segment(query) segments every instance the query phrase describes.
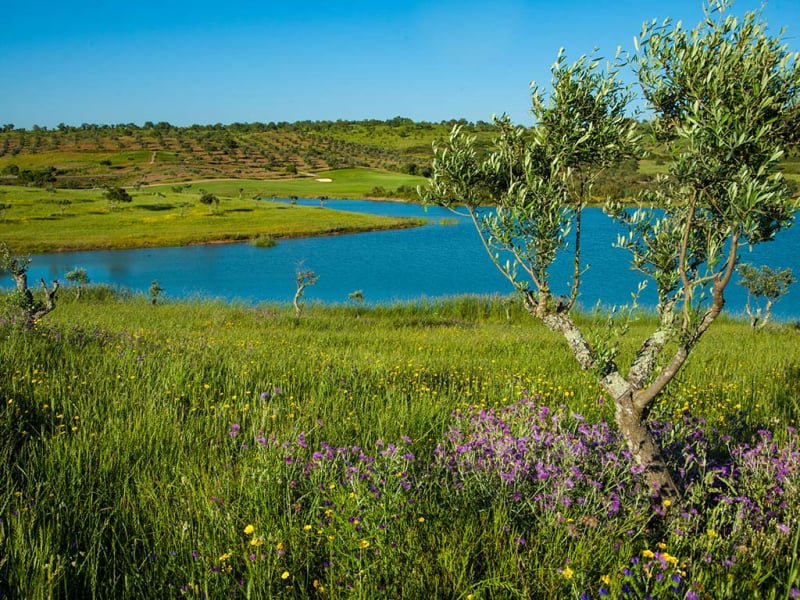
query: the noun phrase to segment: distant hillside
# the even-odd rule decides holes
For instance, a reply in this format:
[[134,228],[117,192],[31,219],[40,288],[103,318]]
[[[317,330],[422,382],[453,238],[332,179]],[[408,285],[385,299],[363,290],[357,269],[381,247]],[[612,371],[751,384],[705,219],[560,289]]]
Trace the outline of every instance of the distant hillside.
[[[54,129],[38,127],[28,130],[6,125],[0,128],[0,184],[35,185],[43,187],[81,188],[111,185],[133,186],[212,179],[291,179],[333,169],[360,167],[414,175],[428,175],[430,168],[432,142],[445,139],[455,124],[476,135],[480,143],[489,143],[493,135],[493,126],[486,122],[448,121],[432,123],[397,117],[387,121],[307,121],[292,123],[240,123],[177,127],[165,122],[158,123],[105,125],[84,124],[77,127],[61,125]],[[607,173],[595,190],[597,197],[629,198],[666,168],[667,156],[663,149],[651,145],[649,158],[640,162],[630,161]],[[795,157],[785,164],[785,171],[796,183],[800,178],[800,161]],[[643,124],[641,129],[646,134],[649,125]]]
[[[61,126],[53,130],[36,127],[32,130],[16,129],[7,124],[0,133],[0,183],[29,183],[70,187],[90,187],[113,184],[128,186],[202,179],[227,178],[266,179],[286,178],[333,169],[361,167],[417,174],[430,165],[432,141],[445,138],[455,122],[416,123],[408,119],[397,118],[390,121],[265,123],[176,127],[164,122],[143,124]],[[477,132],[490,130],[489,124],[461,123]]]

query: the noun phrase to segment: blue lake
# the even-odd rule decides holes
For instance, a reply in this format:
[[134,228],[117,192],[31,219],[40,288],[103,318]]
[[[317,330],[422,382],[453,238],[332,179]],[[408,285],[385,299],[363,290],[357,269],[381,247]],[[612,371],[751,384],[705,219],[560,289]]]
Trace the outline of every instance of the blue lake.
[[[152,281],[157,279],[169,298],[203,297],[246,302],[290,302],[295,292],[295,272],[300,265],[317,273],[319,282],[305,291],[308,302],[347,303],[349,294],[360,289],[367,303],[381,303],[466,294],[508,294],[512,287],[491,263],[468,217],[458,217],[446,209],[401,203],[346,200],[327,200],[324,207],[395,216],[423,217],[429,220],[427,226],[411,229],[279,241],[274,248],[256,248],[246,243],[149,249],[81,252],[35,255],[29,271],[31,280],[60,278],[73,267],[85,267],[92,283],[108,284],[146,293]],[[626,304],[643,276],[631,270],[628,252],[611,247],[619,227],[597,208],[584,212],[582,261],[590,265],[581,288],[581,305],[592,308],[598,301],[608,305]],[[790,269],[800,275],[800,228],[794,227],[780,233],[776,241],[760,245],[752,254],[745,248],[742,252],[743,261]],[[800,319],[800,283],[772,309],[778,319]],[[555,293],[566,293],[573,268],[567,258],[556,261],[552,281]],[[728,313],[743,314],[746,294],[741,286],[732,284],[726,293]],[[645,306],[654,306],[655,294],[652,283],[639,302]],[[319,205],[319,200],[297,200],[298,204]],[[0,283],[7,287],[12,282],[6,277]]]

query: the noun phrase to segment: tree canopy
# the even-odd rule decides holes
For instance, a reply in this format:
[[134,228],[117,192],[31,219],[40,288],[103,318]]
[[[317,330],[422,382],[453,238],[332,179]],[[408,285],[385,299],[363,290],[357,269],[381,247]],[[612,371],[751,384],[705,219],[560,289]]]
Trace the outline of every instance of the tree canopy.
[[[618,56],[604,66],[599,59],[584,56],[570,64],[561,50],[552,68],[552,85],[546,94],[538,84],[532,84],[533,131],[512,124],[506,116],[495,119],[496,143],[486,154],[480,152],[475,139],[456,126],[447,142],[434,148],[433,175],[422,196],[425,201],[468,211],[492,260],[523,298],[528,311],[552,330],[562,333],[579,365],[593,371],[614,401],[616,421],[634,457],[656,490],[668,496],[678,493],[646,421],[650,405],[683,366],[693,348],[723,310],[726,290],[738,263],[740,246],[766,242],[792,223],[795,206],[790,189],[778,168],[779,161],[798,140],[800,61],[778,37],[771,37],[756,11],[739,18],[729,14],[730,2],[714,0],[705,8],[706,18],[691,31],[670,20],[645,22],[632,57]],[[626,373],[617,362],[619,335],[627,331],[624,323],[587,335],[572,318],[585,265],[581,258],[581,215],[600,173],[627,158],[639,156],[641,139],[628,113],[634,90],[621,83],[620,70],[631,65],[638,78],[642,95],[654,117],[654,131],[669,153],[668,172],[641,198],[648,207],[630,211],[610,201],[607,211],[628,229],[615,243],[631,253],[632,265],[657,289],[659,325],[642,343]],[[559,252],[570,252],[575,270],[569,289],[557,294],[551,287],[550,268]]]

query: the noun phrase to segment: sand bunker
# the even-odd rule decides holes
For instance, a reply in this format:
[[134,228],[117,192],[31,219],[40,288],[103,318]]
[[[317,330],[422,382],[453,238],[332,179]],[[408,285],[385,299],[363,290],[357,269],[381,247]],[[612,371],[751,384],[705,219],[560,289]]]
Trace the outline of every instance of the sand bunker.
[[330,178],[316,178],[316,181],[323,183],[328,183],[334,181]]

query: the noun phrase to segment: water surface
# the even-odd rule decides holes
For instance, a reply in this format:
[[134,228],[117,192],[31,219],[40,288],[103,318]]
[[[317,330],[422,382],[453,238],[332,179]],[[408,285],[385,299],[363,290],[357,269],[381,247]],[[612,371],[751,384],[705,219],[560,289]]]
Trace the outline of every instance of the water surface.
[[[346,303],[350,293],[360,290],[368,303],[381,303],[466,294],[509,294],[511,286],[490,261],[469,219],[439,207],[423,207],[417,204],[355,200],[327,200],[324,207],[394,216],[424,217],[429,224],[419,228],[278,241],[274,248],[256,248],[246,243],[126,250],[78,252],[35,255],[29,271],[31,280],[60,278],[74,267],[85,267],[92,283],[108,284],[146,293],[152,281],[157,279],[169,298],[203,297],[248,302],[290,302],[295,292],[295,274],[298,268],[311,269],[319,276],[318,284],[305,290],[307,300],[331,303]],[[628,252],[611,247],[620,228],[599,209],[589,209],[584,213],[582,260],[589,265],[582,284],[580,300],[584,306],[627,304],[643,275],[631,270]],[[792,228],[780,233],[777,240],[757,247],[752,256],[746,247],[742,253],[743,261],[790,269],[800,275],[800,229]],[[773,310],[777,318],[800,319],[800,284],[795,284]],[[555,293],[567,292],[572,270],[570,260],[562,256],[555,265],[552,280]],[[728,311],[739,315],[744,309],[745,293],[742,287],[733,283],[727,290]],[[656,301],[652,286],[641,297],[640,304],[652,307]],[[300,200],[296,203],[319,206],[320,200]],[[0,284],[11,285],[7,277]]]

